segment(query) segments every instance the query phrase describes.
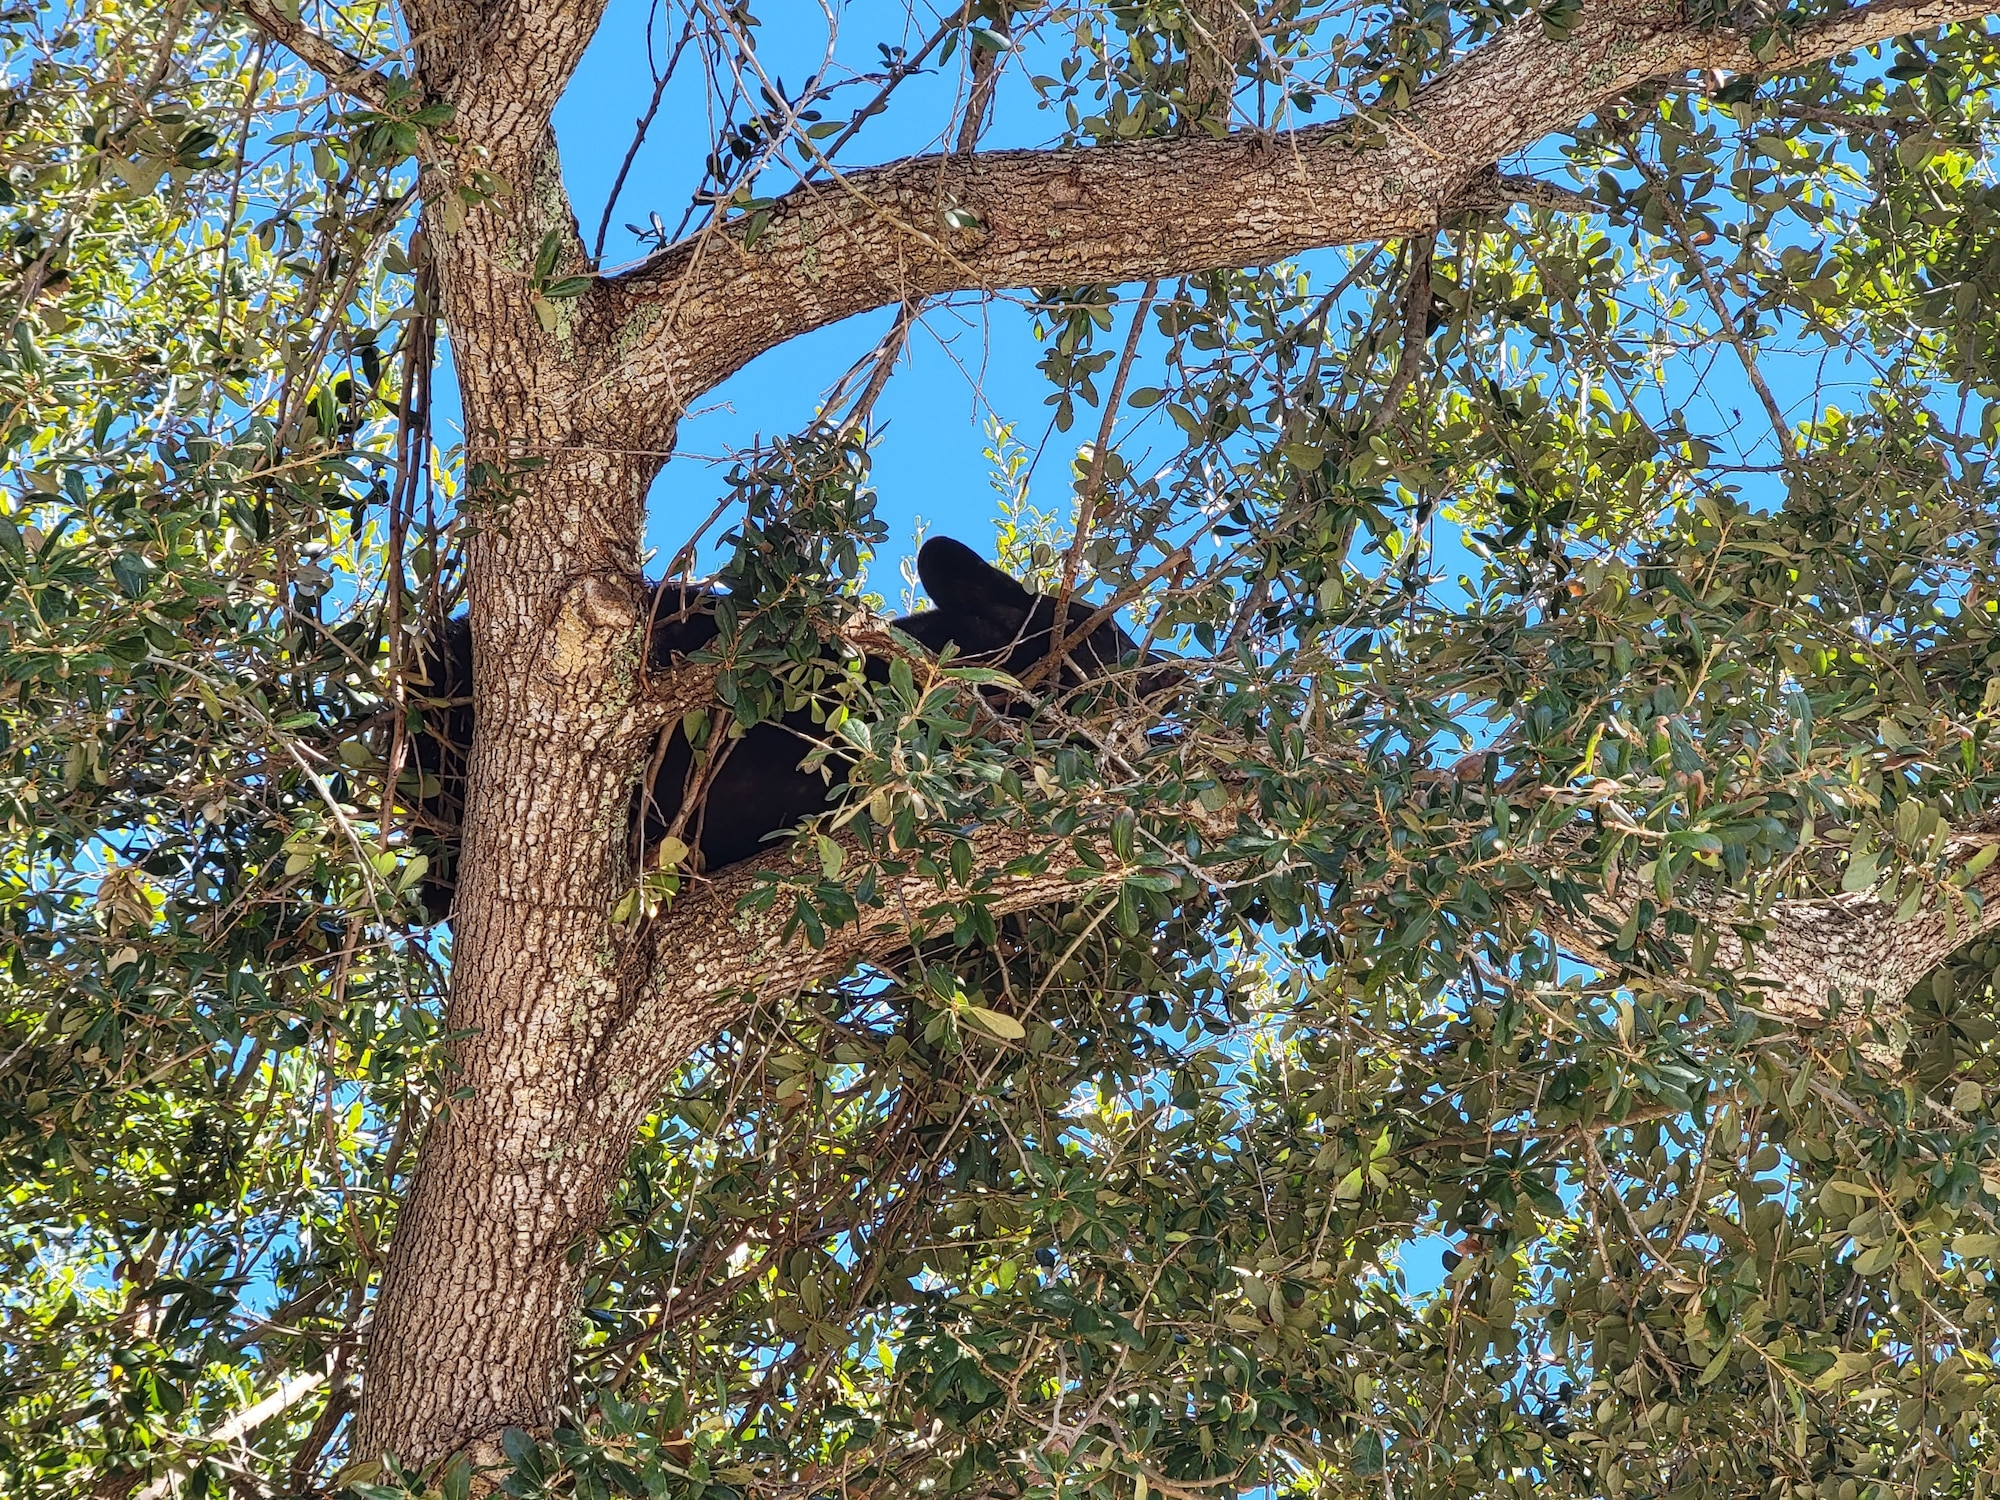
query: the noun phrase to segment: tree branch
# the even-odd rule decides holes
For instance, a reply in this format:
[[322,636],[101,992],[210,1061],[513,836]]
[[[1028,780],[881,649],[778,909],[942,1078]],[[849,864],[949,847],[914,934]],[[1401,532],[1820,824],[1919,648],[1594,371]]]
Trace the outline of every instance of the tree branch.
[[654,430],[677,417],[685,402],[772,346],[875,306],[958,291],[1128,281],[1264,262],[1307,250],[1429,232],[1506,155],[1571,125],[1647,81],[1713,67],[1741,73],[1802,65],[1911,32],[1989,15],[1993,0],[1880,0],[1798,28],[1770,63],[1759,63],[1744,34],[1697,25],[1671,0],[1588,0],[1565,39],[1547,38],[1539,15],[1515,25],[1425,86],[1402,113],[1365,113],[1272,140],[1254,133],[1185,137],[1090,150],[1031,150],[913,158],[795,189],[773,205],[752,248],[725,228],[670,247],[592,296],[598,348],[617,352],[598,401],[603,423]]
[[640,684],[633,701],[634,733],[649,735],[677,724],[693,709],[710,709],[714,704],[713,690],[719,667],[682,663],[669,672],[648,674]]
[[1183,24],[1186,65],[1185,93],[1190,118],[1226,130],[1240,65],[1257,56],[1259,43],[1256,8],[1242,0],[1196,0],[1185,7]]
[[[1755,991],[1755,1008],[1804,1031],[1833,1026],[1858,1030],[1874,1014],[1898,1008],[1913,988],[1966,944],[2000,924],[2000,866],[1995,866],[1968,885],[1978,910],[1948,924],[1942,907],[1929,907],[1898,923],[1893,909],[1868,892],[1782,899],[1761,913],[1746,902],[1720,894],[1705,902],[1683,903],[1716,937],[1712,967],[1739,975]],[[1633,909],[1633,902],[1600,892],[1587,897],[1583,912],[1566,911],[1542,897],[1537,903],[1543,929],[1567,951],[1610,975],[1645,971],[1643,959],[1617,951],[1618,935]],[[1961,863],[1994,839],[1988,834],[1953,839],[1950,857]]]
[[1403,313],[1402,344],[1396,368],[1367,428],[1370,435],[1386,431],[1400,414],[1401,402],[1420,372],[1427,350],[1432,297],[1432,264],[1436,242],[1436,235],[1424,235],[1410,243],[1410,268],[1402,291]]
[[1501,212],[1517,204],[1568,213],[1589,214],[1605,212],[1605,205],[1586,193],[1527,175],[1490,170],[1477,175],[1450,207],[1450,213]]
[[[227,1446],[241,1440],[318,1389],[328,1379],[325,1371],[311,1371],[285,1379],[266,1397],[234,1415],[218,1427],[192,1440],[187,1446],[187,1451]],[[189,1466],[185,1452],[165,1474],[146,1485],[138,1494],[137,1500],[166,1500],[181,1480]]]
[[[969,832],[976,872],[967,886],[914,872],[891,883],[881,904],[864,912],[860,924],[831,931],[824,946],[811,949],[798,934],[786,935],[794,914],[782,898],[768,911],[743,911],[742,902],[764,877],[749,863],[683,893],[652,931],[651,978],[634,1010],[615,1028],[595,1072],[601,1086],[648,1107],[676,1066],[735,1020],[748,1000],[771,988],[787,994],[846,974],[856,963],[909,947],[914,929],[936,921],[941,911],[978,898],[995,917],[1088,896],[1140,871],[1114,855],[1107,839],[1096,850],[1107,868],[1093,880],[1071,879],[1073,839],[999,823]],[[1237,828],[1238,808],[1209,812],[1198,806],[1191,811],[1198,830],[1212,846]],[[763,867],[810,878],[809,862],[775,850]],[[1016,873],[1021,863],[1040,860],[1040,873]]]
[[296,18],[285,14],[272,0],[237,0],[237,8],[262,34],[281,45],[322,77],[329,87],[381,109],[387,98],[386,82],[379,73]]
[[[785,932],[792,913],[782,905],[761,913],[738,910],[760,877],[747,865],[682,895],[658,930],[650,982],[637,1008],[614,1030],[595,1072],[601,1087],[637,1102],[654,1098],[676,1066],[738,1018],[748,1000],[773,989],[785,994],[844,975],[857,962],[908,946],[913,925],[976,892],[995,916],[1090,895],[1115,885],[1125,873],[1114,859],[1100,878],[1079,882],[1068,877],[1067,841],[1002,825],[974,833],[975,870],[993,872],[1037,854],[1052,857],[1043,873],[977,875],[971,889],[945,888],[929,876],[907,875],[858,927],[841,929],[817,950]],[[1895,1011],[1912,988],[1966,943],[2000,925],[2000,867],[1971,887],[1985,905],[1950,933],[1941,911],[1930,910],[1897,924],[1891,908],[1865,894],[1780,900],[1759,918],[1720,901],[1701,914],[1717,936],[1713,967],[1742,975],[1754,991],[1754,1008],[1805,1033],[1832,1026],[1859,1030],[1871,1016]],[[1613,976],[1644,968],[1641,961],[1613,950],[1630,907],[1600,893],[1581,914],[1538,901],[1535,920],[1564,950]],[[1232,834],[1246,805],[1197,814],[1205,836],[1216,843]]]
[[[769,991],[787,993],[841,976],[858,962],[909,946],[912,933],[977,898],[996,916],[1103,892],[1134,872],[1100,839],[1101,873],[1072,879],[1071,839],[999,823],[970,832],[976,874],[965,888],[916,872],[893,882],[884,901],[815,950],[793,931],[793,912],[784,898],[764,912],[741,909],[761,878],[754,866],[736,867],[683,893],[649,935],[648,973],[636,1003],[609,1031],[595,1075],[614,1094],[632,1088],[649,1100],[680,1061],[738,1019],[747,998]],[[1805,1033],[1833,1026],[1858,1031],[1873,1017],[1895,1010],[1914,987],[1967,943],[2000,925],[2000,862],[1969,883],[1972,904],[1948,924],[1942,902],[1899,922],[1892,908],[1868,893],[1783,898],[1761,908],[1735,892],[1714,891],[1679,900],[1714,937],[1711,967],[1746,981],[1754,1008]],[[1567,952],[1611,976],[1647,971],[1649,943],[1621,950],[1618,937],[1638,897],[1591,891],[1580,909],[1565,908],[1541,889],[1521,898],[1523,914]],[[1211,850],[1255,824],[1257,799],[1240,791],[1221,806],[1188,808],[1204,845]],[[1962,832],[1948,843],[1948,859],[1960,865],[1998,838],[1982,827]],[[775,849],[764,867],[808,879],[816,878],[813,859]],[[1676,955],[1674,979],[1699,981]],[[1203,879],[1228,879],[1229,868],[1203,867]],[[1658,940],[1657,922],[1640,937]],[[1552,847],[1556,867],[1567,860]]]

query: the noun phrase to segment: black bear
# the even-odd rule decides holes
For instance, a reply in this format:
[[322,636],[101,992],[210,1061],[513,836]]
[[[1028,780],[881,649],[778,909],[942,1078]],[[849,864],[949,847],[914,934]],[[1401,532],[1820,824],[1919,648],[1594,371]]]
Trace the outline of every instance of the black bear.
[[[753,727],[726,751],[682,836],[708,871],[751,859],[779,832],[826,808],[829,794],[845,783],[840,760],[829,756],[825,774],[801,769],[801,762],[826,733],[804,709]],[[954,645],[960,661],[1022,676],[1048,657],[1058,614],[1055,599],[1032,592],[958,541],[941,537],[926,541],[918,555],[918,574],[935,607],[894,620],[895,627],[934,653]],[[448,912],[455,883],[456,830],[462,806],[467,751],[472,740],[470,629],[463,617],[452,620],[426,653],[428,710],[424,730],[410,741],[411,770],[426,783],[418,800],[419,823],[430,832],[425,902],[434,919]],[[655,671],[714,642],[718,633],[709,592],[657,596],[648,663]],[[698,769],[695,751],[677,728],[651,780],[643,816],[645,843],[652,847],[674,826]],[[1058,685],[1072,688],[1136,659],[1140,648],[1116,622],[1105,621],[1067,646]],[[1148,696],[1178,680],[1170,659],[1149,652],[1136,682]],[[1098,608],[1078,598],[1064,610],[1064,629],[1076,629]],[[885,669],[871,659],[868,674],[879,680]]]

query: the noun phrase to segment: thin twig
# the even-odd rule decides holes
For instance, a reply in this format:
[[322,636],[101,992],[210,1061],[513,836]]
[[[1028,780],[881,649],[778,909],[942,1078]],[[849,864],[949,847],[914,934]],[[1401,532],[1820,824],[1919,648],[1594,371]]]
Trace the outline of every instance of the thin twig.
[[1697,246],[1680,203],[1670,186],[1636,148],[1627,151],[1627,157],[1663,206],[1686,257],[1691,264],[1718,320],[1718,334],[1733,348],[1748,380],[1769,418],[1780,457],[1788,468],[1798,460],[1789,425],[1757,362],[1757,351],[1739,329],[1706,258]]
[[815,153],[817,158],[800,175],[800,186],[812,180],[819,166],[830,161],[876,113],[880,113],[890,96],[903,80],[917,72],[933,50],[949,35],[963,23],[963,10],[944,22],[934,31],[915,55],[894,69],[889,79],[868,104],[858,111],[848,125],[824,148]]
[[266,36],[279,43],[314,70],[333,88],[381,109],[388,100],[385,78],[360,60],[300,21],[287,15],[270,0],[237,0],[237,8]]
[[608,194],[596,234],[592,255],[593,264],[601,262],[606,238],[613,211],[638,153],[646,139],[683,52],[693,37],[695,24],[695,12],[690,10],[686,23],[664,71],[657,79],[647,110],[636,122],[636,131]]
[[1097,503],[1115,422],[1145,328],[1146,319],[1159,287],[1158,277],[1147,282],[1137,306],[1111,390],[1107,398],[1080,499],[1070,547],[1065,556],[1054,607],[1050,646],[1047,659],[1024,679],[1024,684],[1055,669],[1072,639],[1080,638],[1084,632],[1071,633],[1066,630],[1068,609],[1078,580],[1083,553],[1095,524]]
[[[225,347],[231,302],[228,275],[245,171],[251,122],[270,44],[269,38],[261,36],[252,54],[250,81],[245,91],[227,211],[222,222],[221,248],[217,276],[217,318],[216,339],[218,348]],[[216,400],[222,399],[219,386]]]
[[851,408],[845,425],[850,426],[867,421],[874,405],[884,389],[907,343],[908,335],[919,312],[919,303],[914,300],[901,303],[895,321],[879,347],[868,383]]
[[1404,315],[1403,343],[1397,367],[1369,425],[1370,435],[1384,431],[1393,420],[1402,400],[1418,374],[1427,344],[1427,330],[1431,296],[1431,270],[1435,247],[1435,234],[1427,234],[1412,243],[1412,258],[1403,293]]
[[416,315],[408,327],[398,401],[396,468],[391,485],[385,570],[388,583],[387,605],[388,667],[392,706],[391,739],[378,822],[378,840],[386,850],[393,826],[392,809],[406,753],[406,681],[402,611],[404,591],[404,548],[420,476],[427,467],[430,443],[430,371],[435,359],[437,275],[435,261],[427,256],[412,288]]

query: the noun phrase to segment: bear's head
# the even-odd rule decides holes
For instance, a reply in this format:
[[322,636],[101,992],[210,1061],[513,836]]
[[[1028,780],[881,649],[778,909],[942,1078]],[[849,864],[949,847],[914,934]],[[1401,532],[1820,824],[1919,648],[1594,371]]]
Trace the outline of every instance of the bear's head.
[[[894,621],[897,627],[935,653],[955,645],[961,659],[1022,677],[1048,657],[1057,623],[1057,600],[1035,593],[955,539],[936,537],[924,542],[917,559],[919,577],[934,607]],[[1144,668],[1135,673],[1135,684],[1144,696],[1175,686],[1182,675],[1171,658],[1141,648],[1114,620],[1105,620],[1068,645],[1059,684],[1067,688],[1109,675],[1123,666]],[[1074,597],[1063,610],[1063,629],[1076,630],[1096,613],[1097,605]]]

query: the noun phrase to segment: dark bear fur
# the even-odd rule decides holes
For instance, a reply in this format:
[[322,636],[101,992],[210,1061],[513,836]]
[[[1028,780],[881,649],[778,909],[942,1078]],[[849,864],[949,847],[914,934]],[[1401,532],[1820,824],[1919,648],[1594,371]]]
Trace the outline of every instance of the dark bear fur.
[[[826,809],[830,794],[845,784],[844,765],[836,755],[825,760],[825,773],[801,769],[801,762],[826,733],[805,708],[750,729],[728,750],[682,836],[709,871],[754,858],[773,836]],[[1034,593],[954,539],[938,537],[926,542],[917,556],[919,577],[936,607],[898,618],[893,626],[936,654],[955,645],[958,661],[1023,676],[1048,657],[1057,601]],[[470,704],[471,642],[469,625],[461,616],[424,652],[426,725],[409,743],[410,770],[430,783],[416,802],[420,826],[434,836],[425,886],[425,902],[434,919],[449,911],[473,717]],[[656,594],[648,663],[654,671],[713,643],[718,633],[711,592]],[[698,768],[694,749],[676,728],[652,780],[643,817],[645,843],[651,848],[673,827]],[[1071,688],[1108,673],[1137,654],[1139,647],[1115,621],[1106,621],[1068,647],[1059,684]],[[1150,652],[1137,686],[1147,695],[1171,685],[1178,672]],[[1072,629],[1095,613],[1096,606],[1078,598],[1065,609],[1064,625]],[[870,658],[867,675],[882,681],[887,667]]]

